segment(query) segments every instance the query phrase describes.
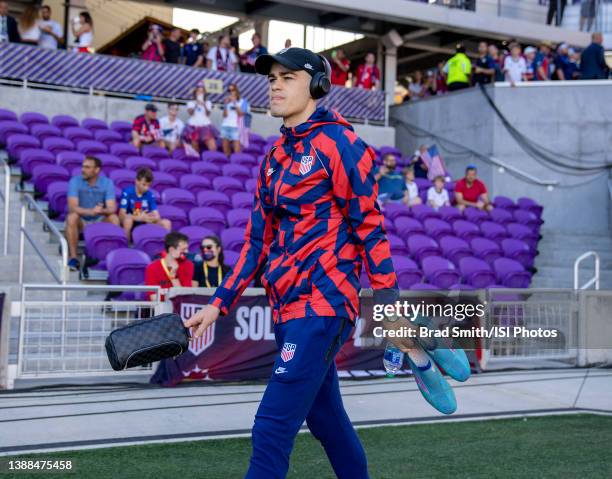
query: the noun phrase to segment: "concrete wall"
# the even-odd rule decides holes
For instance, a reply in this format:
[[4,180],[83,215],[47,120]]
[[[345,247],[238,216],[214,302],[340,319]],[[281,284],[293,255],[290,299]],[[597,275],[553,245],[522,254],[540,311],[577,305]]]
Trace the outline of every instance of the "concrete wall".
[[[525,153],[508,132],[478,89],[459,92],[392,108],[392,118],[403,119],[423,129],[500,160],[543,180],[558,180],[563,187],[557,187],[550,191],[545,187],[527,182],[484,162],[442,150],[446,161],[454,177],[459,177],[468,161],[480,166],[480,175],[494,195],[504,195],[513,198],[528,196],[544,205],[545,227],[564,232],[603,233],[610,231],[610,201],[607,185],[608,173],[585,176],[557,173],[542,165]],[[514,88],[499,84],[489,92],[500,110],[517,129],[528,138],[553,151],[576,159],[558,158],[561,161],[578,164],[612,162],[612,112],[608,106],[612,101],[612,82],[556,82],[547,85],[535,84]],[[405,152],[413,151],[418,144],[431,142],[430,138],[415,138],[397,125],[398,146]],[[587,184],[572,186],[590,180]]]
[[[20,114],[26,111],[35,111],[50,116],[61,114],[69,114],[80,120],[89,117],[103,119],[109,123],[116,120],[130,121],[137,115],[143,112],[145,102],[128,99],[114,98],[96,95],[77,94],[66,92],[59,92],[17,87],[0,86],[0,108],[8,108]],[[384,127],[359,124],[354,124],[355,130],[367,143],[377,146],[395,144],[395,129],[391,127]],[[261,135],[266,136],[279,134],[281,120],[265,114],[255,113],[252,122],[254,132]],[[221,122],[221,111],[217,108],[213,111],[212,119],[218,126]],[[160,117],[165,113],[166,105],[159,103]],[[180,115],[185,121],[187,117],[186,108],[182,108]]]

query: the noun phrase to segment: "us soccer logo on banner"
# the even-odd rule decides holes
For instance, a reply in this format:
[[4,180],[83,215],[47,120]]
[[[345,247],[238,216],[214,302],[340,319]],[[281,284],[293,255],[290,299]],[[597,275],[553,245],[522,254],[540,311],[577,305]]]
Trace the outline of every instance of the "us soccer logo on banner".
[[[192,339],[189,343],[189,351],[196,356],[200,354],[214,343],[215,335],[215,323],[213,323],[205,332],[201,337]],[[202,308],[202,304],[185,303],[181,303],[181,317],[184,323],[194,314]],[[192,337],[195,332],[195,328],[191,327],[190,330],[190,334]]]
[[292,343],[284,343],[282,347],[281,354],[281,359],[285,362],[287,362],[291,360],[294,356],[294,355],[297,345]]
[[302,156],[300,165],[299,170],[300,174],[303,175],[307,173],[311,170],[313,162],[313,156]]

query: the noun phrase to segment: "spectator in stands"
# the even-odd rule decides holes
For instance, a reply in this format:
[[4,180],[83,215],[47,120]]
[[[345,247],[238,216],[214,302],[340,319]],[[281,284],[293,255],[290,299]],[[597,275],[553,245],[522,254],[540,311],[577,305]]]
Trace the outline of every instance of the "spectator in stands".
[[195,262],[194,267],[194,273],[193,280],[201,287],[216,287],[220,285],[222,280],[231,268],[224,263],[224,259],[223,248],[220,239],[216,236],[212,235],[204,237],[200,246],[202,261]]
[[[145,285],[154,286],[160,286],[164,291],[173,287],[187,287],[198,286],[193,279],[194,265],[186,256],[188,249],[188,237],[182,233],[176,232],[170,232],[165,236],[164,243],[164,250],[160,258],[148,265],[145,271]],[[156,294],[150,292],[150,299],[153,300]],[[165,300],[165,294],[161,294],[161,299]]]
[[506,77],[506,81],[510,83],[513,88],[517,84],[525,81],[525,76],[527,71],[527,67],[525,59],[521,54],[521,46],[517,43],[513,43],[510,47],[511,54],[505,58],[504,65],[504,72]]
[[119,211],[119,219],[129,241],[131,241],[132,230],[138,226],[144,224],[157,224],[169,231],[171,230],[171,224],[170,220],[161,218],[157,206],[155,198],[151,192],[150,188],[154,178],[152,171],[148,168],[140,168],[137,173],[134,185],[129,186],[123,189],[120,202]]
[[477,178],[477,169],[475,165],[468,165],[465,172],[465,177],[458,181],[455,186],[455,196],[457,204],[457,208],[462,211],[468,206],[474,207],[482,210],[491,211],[493,207],[489,200],[487,189],[483,182]]
[[415,177],[420,178],[428,178],[428,167],[427,163],[423,159],[423,155],[427,153],[428,149],[427,145],[421,145],[418,150],[416,150],[411,159],[410,164],[414,171]]
[[449,91],[455,91],[466,88],[470,86],[471,63],[465,52],[465,47],[461,44],[456,45],[456,54],[448,60],[444,68],[444,71],[446,75],[446,81]]
[[524,53],[526,65],[525,81],[533,81],[536,77],[536,68],[535,59],[537,51],[535,47],[531,46],[525,47]]
[[93,46],[93,20],[90,14],[86,11],[80,13],[78,17],[73,21],[72,26],[73,35],[75,36],[75,51],[81,53],[91,53]]
[[596,32],[591,35],[592,40],[591,44],[582,52],[581,56],[580,65],[581,79],[606,79],[608,76],[608,67],[605,60],[604,48],[603,47],[603,36],[601,32]]
[[414,77],[408,86],[408,95],[411,100],[414,101],[424,98],[429,93],[423,79],[423,75],[422,71],[418,70],[414,72]]
[[181,37],[181,30],[178,28],[173,28],[170,32],[169,36],[163,40],[164,53],[164,57],[166,62],[175,64],[179,63],[181,55],[181,45],[180,41]]
[[215,71],[234,72],[238,61],[236,54],[231,49],[230,38],[228,34],[224,34],[219,37],[218,45],[210,49],[207,56],[207,69]]
[[585,22],[587,25],[586,31],[590,33],[596,15],[597,7],[597,0],[582,0],[581,3],[580,14],[579,27],[580,31],[584,30]]
[[409,167],[404,170],[404,176],[407,194],[407,199],[406,203],[410,206],[417,205],[423,203],[419,195],[419,191],[418,186],[414,180],[415,178],[414,168]]
[[290,38],[289,38],[285,40],[284,48],[291,48],[292,44],[292,42]]
[[223,141],[223,152],[229,157],[232,151],[237,152],[241,152],[239,117],[244,116],[245,112],[245,103],[241,100],[240,93],[236,85],[232,83],[228,87],[227,93],[224,100],[223,119],[221,125],[221,130],[220,135]]
[[62,29],[59,23],[51,19],[51,8],[47,5],[43,5],[41,8],[41,19],[39,22],[39,27],[41,32],[39,42],[39,47],[52,50],[56,50],[59,44],[63,44],[63,34]]
[[369,90],[379,88],[381,75],[379,70],[375,63],[377,58],[373,52],[367,52],[365,59],[365,63],[359,65],[355,76],[353,80],[355,87],[362,88]]
[[99,158],[89,156],[84,159],[82,165],[82,175],[72,177],[68,184],[67,199],[68,213],[66,217],[65,232],[69,248],[69,258],[68,265],[72,271],[79,271],[80,265],[77,256],[77,247],[79,236],[85,225],[103,221],[118,225],[120,224],[116,211],[117,207],[116,202],[114,184],[108,177],[100,175],[102,164]]
[[434,76],[435,88],[436,94],[443,94],[448,92],[445,75],[444,74],[444,70],[445,62],[439,62],[435,71]]
[[132,142],[138,149],[144,144],[157,144],[160,146],[165,147],[164,142],[161,136],[160,125],[156,117],[158,109],[154,104],[150,103],[145,106],[145,110],[144,114],[138,116],[134,119],[132,127]]
[[408,193],[405,181],[401,173],[396,171],[397,160],[394,154],[390,153],[383,156],[383,165],[375,171],[375,179],[378,183],[378,200],[381,205],[387,202],[408,202]]
[[142,51],[142,59],[155,62],[160,62],[164,61],[165,49],[163,40],[162,27],[158,25],[153,24],[149,26],[147,38],[143,44],[141,49]]
[[540,44],[539,52],[535,55],[535,80],[540,81],[549,81],[552,77],[552,73],[554,70],[554,60],[551,54],[551,43],[546,41]]
[[493,82],[504,82],[504,74],[502,70],[503,68],[502,60],[500,56],[498,47],[492,43],[488,48],[489,55],[493,61],[494,72],[493,77]]
[[450,201],[448,193],[444,186],[445,184],[445,180],[443,176],[440,175],[435,177],[433,186],[428,189],[427,196],[427,204],[436,210],[443,206],[450,206]]
[[[546,24],[550,25],[552,22],[554,16],[556,26],[560,26],[562,22],[564,12],[567,2],[567,0],[549,0]],[[557,2],[559,1],[559,11],[557,11]]]
[[557,56],[555,62],[555,69],[556,79],[561,80],[574,80],[578,75],[578,67],[576,63],[571,61],[569,47],[567,43],[561,43],[557,50]]
[[211,123],[210,116],[212,109],[212,103],[208,100],[204,82],[200,80],[196,85],[193,94],[193,99],[187,103],[187,110],[190,116],[187,123],[183,136],[184,141],[198,154],[203,150],[204,146],[209,150],[216,151],[217,147],[215,139],[214,128]]
[[495,73],[495,63],[489,54],[489,44],[485,41],[480,41],[478,47],[478,53],[479,55],[474,64],[472,80],[475,85],[483,85],[491,83],[494,79]]
[[168,111],[167,116],[163,117],[159,120],[162,139],[166,148],[171,152],[178,147],[181,146],[181,140],[185,126],[182,120],[178,118],[179,106],[177,103],[169,103],[167,107]]
[[41,33],[39,26],[39,11],[38,6],[34,4],[29,4],[24,10],[19,20],[19,32],[22,43],[33,45],[37,45],[40,39]]
[[252,36],[251,40],[253,45],[253,47],[243,54],[240,59],[240,68],[242,72],[249,73],[255,73],[255,68],[254,66],[256,58],[261,55],[269,53],[268,52],[267,48],[261,44],[261,35],[256,31]]
[[190,32],[189,36],[183,48],[183,53],[184,63],[188,66],[201,67],[204,63],[204,53],[202,44],[197,40],[200,34],[199,30],[194,28]]
[[4,42],[15,42],[17,43],[21,41],[17,22],[14,17],[13,17],[8,14],[8,3],[2,0],[0,3],[0,44]]
[[347,57],[343,48],[339,48],[332,51],[331,56],[332,60],[331,65],[331,81],[332,85],[342,86],[346,86],[349,77],[350,65],[350,61]]

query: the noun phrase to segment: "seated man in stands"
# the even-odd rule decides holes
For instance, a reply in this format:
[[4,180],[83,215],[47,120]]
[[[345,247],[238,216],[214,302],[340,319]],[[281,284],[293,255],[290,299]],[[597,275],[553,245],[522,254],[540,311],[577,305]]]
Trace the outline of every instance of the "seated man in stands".
[[[192,262],[185,257],[188,250],[188,237],[182,233],[176,232],[172,232],[167,234],[164,240],[164,250],[160,258],[148,265],[145,271],[145,285],[158,286],[165,290],[174,287],[188,287],[197,286],[197,282],[192,280],[194,271],[194,266]],[[153,300],[155,296],[154,292],[149,294],[150,299]],[[164,293],[160,299],[164,300]]]
[[406,184],[401,173],[395,170],[397,161],[394,154],[388,153],[383,158],[383,165],[375,171],[375,179],[378,183],[379,190],[379,194],[378,198],[379,204],[383,204],[387,202],[403,202],[407,204],[409,200]]
[[477,178],[477,169],[475,165],[468,165],[465,173],[465,177],[458,181],[455,186],[455,196],[458,208],[462,211],[468,206],[474,207],[482,210],[491,211],[493,207],[489,200],[487,189],[483,182]]
[[145,106],[145,110],[144,114],[138,116],[134,119],[132,127],[132,143],[138,148],[146,144],[156,144],[164,148],[164,142],[161,133],[160,124],[156,117],[158,109],[154,104],[150,103]]
[[445,180],[443,176],[439,175],[434,180],[434,184],[428,189],[427,196],[427,202],[429,206],[436,210],[443,206],[450,206],[450,201],[448,193],[446,189],[444,188]]
[[181,146],[181,138],[185,125],[179,117],[178,119],[179,107],[178,103],[168,103],[168,112],[167,116],[162,117],[159,121],[161,132],[161,137],[164,143],[164,146],[172,153],[176,148]]
[[170,231],[171,229],[171,224],[170,220],[161,218],[157,207],[156,201],[150,190],[150,187],[153,181],[153,172],[148,168],[142,168],[137,172],[135,184],[127,187],[123,190],[120,202],[119,218],[129,241],[131,241],[131,233],[134,228],[143,224],[157,224]]
[[67,197],[68,214],[66,218],[65,233],[69,248],[69,258],[68,265],[72,271],[79,271],[80,265],[77,256],[77,246],[80,233],[87,224],[103,221],[119,225],[119,219],[116,213],[116,203],[114,185],[111,179],[100,175],[102,165],[99,158],[89,156],[83,160],[82,169],[82,175],[72,177],[69,183]]

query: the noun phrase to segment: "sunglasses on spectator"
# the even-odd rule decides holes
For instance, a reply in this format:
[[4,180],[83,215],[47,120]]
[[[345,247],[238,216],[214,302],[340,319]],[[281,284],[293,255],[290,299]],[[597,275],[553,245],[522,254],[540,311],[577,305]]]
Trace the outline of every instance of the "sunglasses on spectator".
[[215,245],[209,244],[205,245],[201,245],[201,249],[204,250],[211,250],[215,247],[213,246]]

